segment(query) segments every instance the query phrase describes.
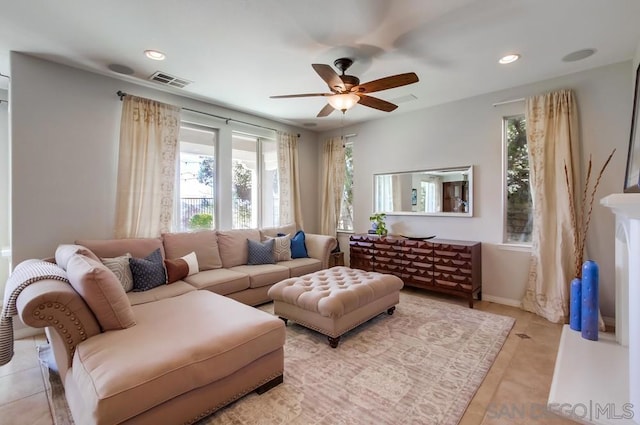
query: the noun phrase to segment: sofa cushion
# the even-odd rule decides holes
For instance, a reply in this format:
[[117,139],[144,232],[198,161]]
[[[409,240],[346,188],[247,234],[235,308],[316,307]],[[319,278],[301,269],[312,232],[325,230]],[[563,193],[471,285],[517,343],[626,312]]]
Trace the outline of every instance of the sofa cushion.
[[305,233],[300,229],[291,239],[291,248],[292,258],[309,258],[307,251],[305,243]]
[[137,292],[132,291],[127,293],[127,296],[132,306],[174,297],[190,292],[197,291],[195,287],[181,280],[179,280],[169,285],[161,285],[147,291]]
[[296,234],[297,228],[295,223],[285,225],[265,228],[259,229],[263,240],[267,237],[275,237],[280,235],[284,235],[288,234],[291,235]]
[[100,259],[89,249],[81,245],[73,244],[62,244],[57,247],[55,254],[55,260],[56,264],[66,271],[68,262],[73,255],[78,254],[84,255],[97,261]]
[[298,277],[306,274],[311,273],[318,271],[322,269],[322,263],[320,260],[313,258],[299,258],[288,261],[281,261],[276,264],[287,267],[290,271],[290,277]]
[[129,264],[129,260],[132,254],[128,253],[122,256],[110,258],[101,258],[100,261],[116,275],[122,285],[125,292],[130,292],[133,288],[133,278]]
[[67,273],[70,283],[79,295],[83,298],[94,314],[103,331],[129,328],[136,323],[131,305],[123,288],[117,277],[105,266],[101,262],[80,254],[76,254],[69,259]]
[[264,242],[256,241],[247,238],[248,252],[248,258],[247,263],[248,265],[271,264],[275,264],[274,253],[273,254],[274,239],[270,239]]
[[163,261],[159,248],[158,248],[144,258],[137,258],[133,257],[129,259],[132,274],[134,282],[134,286],[133,291],[145,291],[167,283],[167,279]]
[[231,268],[232,271],[243,273],[249,275],[250,288],[254,288],[271,285],[285,279],[289,278],[289,268],[275,264],[265,264],[263,265],[244,265]]
[[286,233],[286,235],[273,238],[269,236],[265,237],[268,239],[274,239],[273,255],[276,262],[281,261],[286,261],[291,260],[291,246],[290,235]]
[[261,241],[260,232],[256,229],[233,229],[235,230],[217,231],[219,249],[223,267],[225,268],[229,268],[240,265],[246,265],[248,260],[248,255],[247,238],[256,241]]
[[100,334],[78,344],[68,379],[74,380],[83,399],[82,404],[90,406],[101,423],[121,423],[161,403],[221,379],[241,369],[259,358],[283,347],[285,340],[285,327],[283,321],[272,315],[208,291],[195,291],[176,297],[133,307],[139,324],[123,331]]
[[129,252],[133,257],[142,258],[159,248],[164,258],[164,250],[161,238],[127,238],[125,239],[84,240],[76,240],[75,243],[86,247],[92,251],[97,257],[115,257],[124,255]]
[[250,279],[248,274],[226,269],[217,269],[200,272],[194,275],[186,277],[184,280],[199,290],[208,290],[221,295],[226,295],[250,288]]
[[167,233],[163,234],[164,247],[166,259],[174,259],[182,257],[192,252],[195,252],[200,270],[207,270],[221,268],[222,266],[216,233],[214,230],[203,230],[194,232]]

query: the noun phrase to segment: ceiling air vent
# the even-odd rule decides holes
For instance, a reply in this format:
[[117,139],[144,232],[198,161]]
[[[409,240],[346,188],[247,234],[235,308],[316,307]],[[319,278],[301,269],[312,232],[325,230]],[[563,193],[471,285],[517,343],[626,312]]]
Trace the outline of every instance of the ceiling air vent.
[[192,81],[176,77],[163,72],[158,71],[149,77],[149,80],[157,82],[162,84],[179,88],[183,88],[192,83]]

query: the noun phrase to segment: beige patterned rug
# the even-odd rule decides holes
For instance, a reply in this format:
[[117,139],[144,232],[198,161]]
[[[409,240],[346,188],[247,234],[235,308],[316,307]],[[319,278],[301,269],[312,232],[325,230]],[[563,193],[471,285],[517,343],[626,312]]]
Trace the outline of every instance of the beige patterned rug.
[[[330,348],[325,337],[291,322],[287,328],[284,383],[260,396],[252,393],[197,424],[264,424],[317,425],[391,424],[456,425],[493,363],[514,323],[514,319],[442,302],[407,293],[401,293],[401,300],[394,315],[382,314],[343,336],[337,349]],[[51,397],[57,425],[72,424],[60,385],[51,384]],[[272,313],[272,304],[260,307]],[[46,373],[55,381],[57,373]]]

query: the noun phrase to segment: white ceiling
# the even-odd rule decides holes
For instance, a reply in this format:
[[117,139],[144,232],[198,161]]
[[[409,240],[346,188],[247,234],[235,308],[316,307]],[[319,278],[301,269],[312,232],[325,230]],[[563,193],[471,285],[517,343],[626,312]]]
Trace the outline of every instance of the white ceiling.
[[[345,124],[384,117],[497,90],[508,88],[633,58],[640,39],[640,0],[275,0],[20,0],[0,0],[0,73],[9,74],[9,50],[14,50],[131,81],[144,81],[157,70],[194,82],[185,89],[169,89],[176,93],[288,123],[324,130],[341,126],[341,113],[336,111],[324,119],[315,116],[325,104],[324,98],[269,99],[270,95],[327,92],[327,86],[311,67],[312,63],[332,64],[335,59],[346,56],[356,60],[348,72],[364,82],[404,72],[415,72],[421,80],[415,84],[373,94],[391,102],[413,95],[418,99],[398,103],[398,110],[388,113],[357,105],[345,114]],[[597,49],[594,55],[578,62],[562,62],[562,56],[584,48]],[[143,56],[145,48],[164,51],[168,59],[159,63]],[[108,64],[123,64],[136,71],[132,78],[108,70]],[[496,62],[502,56],[513,51],[523,55],[518,62],[504,66]],[[7,88],[6,79],[0,77],[0,88]]]

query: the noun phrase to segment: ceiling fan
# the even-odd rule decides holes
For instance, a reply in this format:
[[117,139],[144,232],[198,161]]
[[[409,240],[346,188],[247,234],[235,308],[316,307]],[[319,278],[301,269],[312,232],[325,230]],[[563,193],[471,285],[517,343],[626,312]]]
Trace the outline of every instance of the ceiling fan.
[[314,93],[272,96],[269,98],[289,98],[323,96],[327,98],[328,104],[324,106],[316,117],[323,117],[327,116],[336,109],[344,112],[358,103],[368,107],[388,112],[395,110],[397,105],[375,97],[369,96],[369,93],[390,89],[414,83],[420,81],[414,72],[395,75],[386,77],[361,84],[359,78],[351,75],[346,75],[345,71],[353,64],[353,60],[349,58],[340,58],[334,61],[335,67],[342,71],[341,75],[337,74],[330,65],[322,64],[312,64],[313,68],[327,84],[332,93]]

